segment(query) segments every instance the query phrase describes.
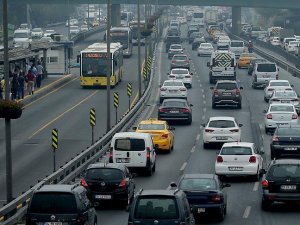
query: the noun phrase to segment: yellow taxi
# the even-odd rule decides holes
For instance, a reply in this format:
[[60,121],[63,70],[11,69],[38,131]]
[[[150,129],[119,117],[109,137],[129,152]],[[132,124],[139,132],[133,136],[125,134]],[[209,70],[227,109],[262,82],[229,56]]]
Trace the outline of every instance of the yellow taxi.
[[144,120],[139,123],[138,126],[133,128],[136,132],[145,133],[150,133],[152,136],[153,143],[155,147],[155,149],[169,152],[173,150],[174,144],[174,134],[170,131],[176,129],[174,128],[169,126],[167,122],[162,120],[152,119],[148,119],[150,120]]
[[250,62],[251,60],[256,58],[255,54],[253,53],[242,53],[239,59],[238,64],[238,68],[248,68],[250,64]]

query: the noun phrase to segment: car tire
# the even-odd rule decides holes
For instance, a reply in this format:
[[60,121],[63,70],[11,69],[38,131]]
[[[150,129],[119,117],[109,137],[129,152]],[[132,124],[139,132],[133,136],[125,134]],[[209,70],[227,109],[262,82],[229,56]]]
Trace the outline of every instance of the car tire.
[[271,150],[271,155],[270,153],[271,160],[272,160],[276,158],[276,154]]
[[256,87],[252,82],[252,85],[251,85],[253,89],[256,89]]
[[146,175],[148,176],[152,176],[153,172],[152,168],[150,165],[146,170]]
[[156,162],[154,162],[154,164],[152,168],[152,169],[153,174],[156,170]]
[[216,107],[216,105],[213,101],[212,103],[212,109],[215,109]]
[[265,128],[265,133],[268,134],[271,132],[269,130],[266,126]]
[[221,210],[217,216],[218,217],[216,217],[218,222],[222,222],[225,218],[225,209],[221,209]]
[[212,78],[210,76],[209,78],[209,82],[210,84],[214,84],[214,82]]
[[198,55],[199,58],[200,56],[200,54],[196,54]]
[[237,109],[241,109],[242,107],[242,103],[240,101],[237,105]]
[[203,143],[203,147],[204,149],[208,149],[209,147],[209,143]]
[[260,173],[261,172],[257,171],[257,174],[253,175],[253,181],[259,181],[260,179]]
[[261,205],[261,209],[265,211],[269,211],[271,207],[272,203],[271,201],[266,200],[263,198],[262,197]]
[[192,123],[192,117],[190,117],[187,121],[187,125],[191,125]]
[[159,102],[160,100],[160,103],[162,103],[164,99],[162,98],[160,98]]
[[269,98],[268,100],[264,95],[264,101],[268,103],[269,102]]
[[95,217],[94,220],[94,225],[97,225],[97,217]]

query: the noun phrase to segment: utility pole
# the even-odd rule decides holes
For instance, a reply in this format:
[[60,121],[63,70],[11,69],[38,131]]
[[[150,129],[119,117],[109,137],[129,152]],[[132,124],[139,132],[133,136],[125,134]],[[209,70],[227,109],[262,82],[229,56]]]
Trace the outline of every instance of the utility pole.
[[110,35],[111,23],[111,5],[110,1],[112,0],[107,0],[107,29],[106,33],[107,49],[107,127],[106,131],[108,132],[109,131],[111,127],[110,122],[110,110],[111,112],[110,105],[110,90],[111,66],[111,62],[110,45],[111,39]]
[[[11,122],[9,118],[5,118],[5,122],[6,154],[6,195],[7,203],[11,202],[13,200],[12,183],[12,164],[11,143]],[[2,8],[3,12],[2,15],[3,25],[4,55],[4,66],[5,88],[5,100],[8,101],[10,100],[10,95],[9,74],[9,66],[8,45],[8,29],[7,8],[7,0],[2,0]]]
[[70,5],[69,0],[68,1],[67,9],[68,13],[68,41],[71,41],[70,26]]
[[31,11],[29,3],[27,3],[26,6],[26,15],[27,19],[26,17],[27,21],[27,24],[30,25],[31,25],[30,15],[30,11]]
[[[145,13],[145,29],[148,29],[148,0],[146,0],[145,5],[145,10],[144,15]],[[145,68],[145,64],[147,63],[148,56],[147,49],[148,39],[147,41],[148,37],[149,36],[145,36],[145,53],[144,66]]]
[[141,29],[140,25],[141,27],[140,20],[140,0],[137,0],[137,6],[138,22],[138,37],[137,35],[138,39],[138,99],[142,98],[141,97],[141,84],[142,86],[141,81],[141,42],[140,44],[141,38]]

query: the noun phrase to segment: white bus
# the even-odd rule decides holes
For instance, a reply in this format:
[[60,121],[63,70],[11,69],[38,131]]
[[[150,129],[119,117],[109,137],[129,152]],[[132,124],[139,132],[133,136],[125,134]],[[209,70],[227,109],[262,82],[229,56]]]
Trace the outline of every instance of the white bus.
[[199,27],[204,27],[204,12],[202,11],[195,11],[197,12],[193,12],[192,19],[192,23],[198,24]]
[[132,32],[130,28],[128,27],[112,27],[110,31],[111,35],[111,42],[118,42],[122,44],[123,48],[123,53],[124,57],[130,57],[132,54],[133,49],[132,36]]
[[123,26],[128,27],[130,22],[132,21],[134,17],[132,12],[130,12],[124,11],[126,12],[121,12],[121,26]]

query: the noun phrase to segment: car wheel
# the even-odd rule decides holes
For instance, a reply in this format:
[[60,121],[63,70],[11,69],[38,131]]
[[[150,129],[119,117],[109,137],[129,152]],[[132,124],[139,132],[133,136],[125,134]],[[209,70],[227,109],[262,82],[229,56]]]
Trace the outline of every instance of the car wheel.
[[148,167],[146,172],[147,176],[152,176],[153,171],[150,165],[149,167]]
[[199,58],[200,56],[200,54],[196,54],[198,55]]
[[208,149],[209,147],[209,143],[203,143],[203,147],[204,149]]
[[269,102],[269,98],[268,100],[264,95],[264,101],[268,103]]
[[216,105],[213,101],[212,103],[212,109],[215,109],[216,107]]
[[187,125],[191,125],[192,123],[192,118],[190,117],[187,121]]
[[214,82],[212,78],[210,76],[209,80],[210,84],[214,84]]
[[271,150],[271,160],[275,159],[276,158],[276,154]]
[[238,68],[241,69],[241,68],[238,64]]
[[256,87],[252,82],[252,88],[255,89],[256,89]]
[[156,162],[154,162],[154,164],[152,168],[152,169],[153,174],[156,170]]
[[174,150],[174,139],[171,147],[171,150]]
[[266,126],[265,129],[265,133],[268,134],[269,134],[270,131],[269,130]]
[[237,104],[237,108],[240,109],[242,108],[242,102],[240,102]]
[[94,225],[97,225],[97,217],[95,217],[94,220]]
[[162,98],[160,98],[159,102],[160,100],[160,103],[162,103],[164,99]]
[[258,170],[256,175],[253,175],[253,180],[255,181],[259,181],[260,179],[260,173]]
[[221,209],[221,210],[217,216],[217,220],[220,222],[222,222],[224,220],[225,216],[225,209]]
[[271,201],[266,200],[263,198],[262,197],[261,206],[262,210],[266,211],[270,210],[272,203]]

